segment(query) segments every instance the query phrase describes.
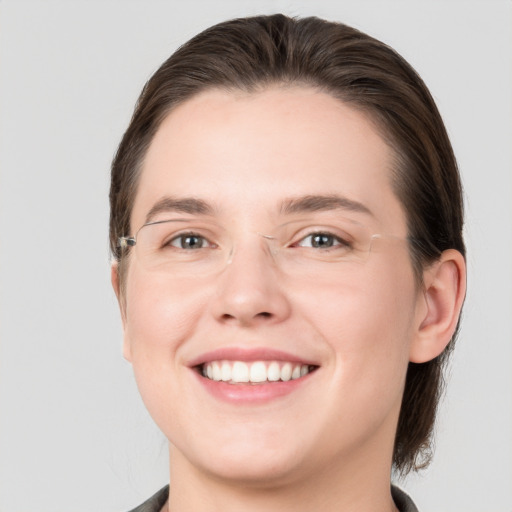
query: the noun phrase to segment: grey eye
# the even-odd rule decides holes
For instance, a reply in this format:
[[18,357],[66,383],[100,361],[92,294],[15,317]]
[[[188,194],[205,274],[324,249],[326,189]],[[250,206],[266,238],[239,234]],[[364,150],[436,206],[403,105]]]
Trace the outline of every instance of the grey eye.
[[318,248],[322,248],[331,247],[335,244],[335,239],[332,235],[322,234],[316,234],[311,236],[311,243],[312,247]]
[[201,249],[207,247],[211,245],[206,238],[194,233],[188,234],[182,234],[170,240],[169,245],[180,249],[189,250],[194,250]]
[[337,246],[348,246],[349,244],[338,237],[329,233],[313,233],[303,238],[297,245],[301,247],[308,247],[315,248],[326,249]]

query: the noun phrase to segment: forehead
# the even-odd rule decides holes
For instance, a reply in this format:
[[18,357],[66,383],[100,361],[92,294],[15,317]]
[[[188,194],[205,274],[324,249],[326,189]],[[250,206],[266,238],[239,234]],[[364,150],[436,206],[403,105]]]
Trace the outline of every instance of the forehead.
[[254,215],[277,208],[285,199],[309,195],[339,195],[367,206],[382,223],[391,224],[403,221],[402,209],[391,188],[392,152],[366,116],[327,94],[305,87],[277,87],[254,93],[210,90],[196,96],[180,105],[167,116],[154,137],[144,160],[132,216],[132,227],[140,226],[151,207],[165,196],[198,198],[214,206],[216,210],[230,218],[239,213]]

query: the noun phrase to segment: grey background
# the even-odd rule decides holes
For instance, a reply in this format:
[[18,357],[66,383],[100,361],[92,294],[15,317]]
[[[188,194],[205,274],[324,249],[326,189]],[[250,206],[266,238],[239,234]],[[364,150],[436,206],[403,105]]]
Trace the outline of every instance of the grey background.
[[431,89],[446,122],[459,162],[466,190],[469,285],[463,324],[437,431],[437,450],[433,465],[421,476],[408,478],[402,485],[413,495],[421,511],[510,512],[512,508],[512,271],[511,143],[512,137],[512,3],[508,1],[340,1],[113,1],[10,1],[0,2],[0,280],[0,512],[121,511],[138,504],[168,479],[167,446],[142,407],[130,369],[121,354],[121,329],[115,298],[110,288],[107,240],[109,164],[141,87],[158,65],[180,44],[208,25],[231,17],[282,11],[294,15],[316,15],[349,23],[389,43],[414,65]]

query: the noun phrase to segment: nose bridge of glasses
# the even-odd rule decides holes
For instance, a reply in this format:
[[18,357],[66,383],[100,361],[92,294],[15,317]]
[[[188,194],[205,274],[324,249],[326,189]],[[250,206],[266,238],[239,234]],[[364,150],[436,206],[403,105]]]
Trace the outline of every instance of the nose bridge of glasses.
[[236,240],[232,239],[227,251],[226,265],[231,265],[238,253],[244,253],[246,249],[252,257],[261,255],[265,256],[266,255],[271,263],[275,263],[276,257],[278,253],[278,241],[276,236],[257,231],[251,231],[247,233],[252,236]]

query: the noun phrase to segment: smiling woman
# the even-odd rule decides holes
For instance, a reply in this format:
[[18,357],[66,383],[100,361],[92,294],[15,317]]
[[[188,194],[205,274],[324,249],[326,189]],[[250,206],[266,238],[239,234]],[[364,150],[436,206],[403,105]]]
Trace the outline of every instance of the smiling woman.
[[111,213],[112,282],[119,300],[124,328],[124,356],[132,363],[140,393],[152,417],[169,441],[171,484],[137,510],[416,511],[413,501],[390,483],[392,465],[403,473],[426,465],[444,364],[452,346],[465,293],[465,252],[462,237],[462,198],[456,163],[441,119],[427,89],[411,67],[389,47],[347,26],[313,18],[293,19],[277,15],[234,20],[212,27],[191,40],[166,61],[145,86],[112,166]]

